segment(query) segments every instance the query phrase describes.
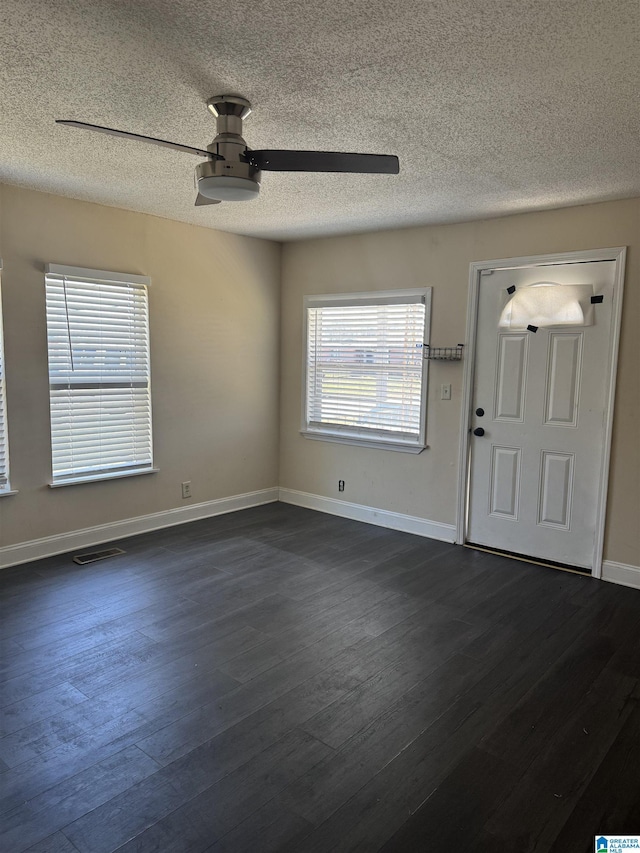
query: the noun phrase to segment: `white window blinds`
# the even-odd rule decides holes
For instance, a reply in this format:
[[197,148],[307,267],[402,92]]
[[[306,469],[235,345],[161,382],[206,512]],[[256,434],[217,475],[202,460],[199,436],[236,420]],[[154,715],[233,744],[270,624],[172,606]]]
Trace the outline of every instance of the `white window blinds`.
[[46,276],[46,300],[50,394],[53,484],[88,479],[99,479],[152,469],[152,447],[147,278],[49,265]]
[[[0,492],[9,490],[8,436],[7,431],[5,377],[5,371],[2,316],[1,305],[0,306]],[[0,270],[2,269],[2,265],[0,261]]]
[[368,294],[346,297],[309,297],[306,302],[307,322],[306,430],[391,440],[395,442],[424,444],[425,367],[423,346],[426,342],[429,289],[381,295]]

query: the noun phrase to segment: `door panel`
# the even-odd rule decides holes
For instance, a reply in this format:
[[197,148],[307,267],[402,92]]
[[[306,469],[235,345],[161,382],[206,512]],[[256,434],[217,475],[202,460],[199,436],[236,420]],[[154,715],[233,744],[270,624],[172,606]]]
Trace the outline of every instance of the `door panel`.
[[500,334],[499,338],[494,410],[496,419],[506,421],[523,421],[526,380],[526,370],[528,339],[524,334]]
[[[552,265],[515,270],[498,269],[480,277],[472,411],[482,407],[486,413],[482,419],[474,415],[470,427],[483,426],[485,435],[471,437],[466,541],[529,556],[591,569],[593,561],[598,494],[604,441],[604,417],[607,395],[607,367],[615,269],[615,261]],[[506,288],[530,285],[544,280],[559,284],[591,285],[595,294],[603,294],[604,302],[594,305],[593,324],[581,327],[538,328],[536,332],[498,328],[498,320],[510,296]]]
[[546,387],[545,425],[577,427],[578,401],[581,373],[581,364],[583,333],[565,333],[549,332],[549,354]]
[[520,463],[521,451],[516,448],[498,447],[494,446],[492,450],[490,514],[513,519],[517,519],[518,511],[518,498],[520,491]]
[[574,455],[547,451],[543,451],[541,463],[539,524],[568,530],[571,510],[571,499],[573,488]]

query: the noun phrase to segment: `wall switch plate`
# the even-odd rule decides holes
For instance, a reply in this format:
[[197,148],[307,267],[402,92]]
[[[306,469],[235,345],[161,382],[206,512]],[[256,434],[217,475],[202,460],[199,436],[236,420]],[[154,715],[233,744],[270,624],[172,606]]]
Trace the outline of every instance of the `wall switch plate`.
[[181,484],[182,486],[182,499],[192,498],[191,487],[191,481],[186,481]]
[[452,387],[451,384],[441,384],[441,400],[451,400]]

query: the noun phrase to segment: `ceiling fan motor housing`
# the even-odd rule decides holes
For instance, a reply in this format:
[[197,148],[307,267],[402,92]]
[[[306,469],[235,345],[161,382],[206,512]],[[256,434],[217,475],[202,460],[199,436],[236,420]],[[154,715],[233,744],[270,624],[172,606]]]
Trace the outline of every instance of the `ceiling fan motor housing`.
[[250,102],[238,96],[221,95],[210,98],[207,104],[209,110],[216,117],[218,134],[208,148],[210,152],[223,158],[208,160],[196,166],[196,181],[198,192],[208,198],[233,201],[250,200],[259,196],[261,172],[254,166],[247,162],[244,156],[247,150],[247,145],[242,135],[243,121],[251,112]]

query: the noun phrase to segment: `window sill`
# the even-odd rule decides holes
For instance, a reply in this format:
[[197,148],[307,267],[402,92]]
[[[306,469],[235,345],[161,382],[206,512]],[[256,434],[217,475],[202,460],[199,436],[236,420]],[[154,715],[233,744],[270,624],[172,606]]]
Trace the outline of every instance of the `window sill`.
[[93,483],[142,475],[158,473],[160,469],[156,468],[146,468],[123,472],[114,472],[106,474],[96,474],[89,476],[76,477],[52,482],[48,484],[50,488],[57,488],[86,483]]
[[344,433],[338,433],[319,431],[300,430],[301,435],[308,439],[359,446],[374,449],[380,449],[415,454],[421,453],[428,446],[419,444],[406,442],[397,441],[380,437],[364,436],[352,435]]
[[0,489],[0,497],[8,496],[18,494],[18,490],[4,489]]

